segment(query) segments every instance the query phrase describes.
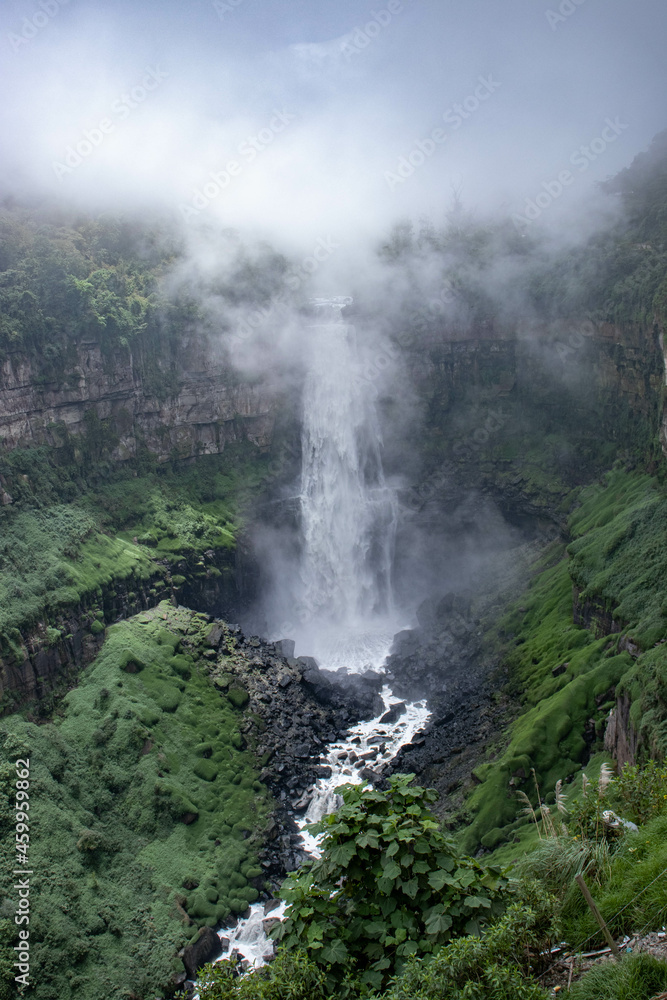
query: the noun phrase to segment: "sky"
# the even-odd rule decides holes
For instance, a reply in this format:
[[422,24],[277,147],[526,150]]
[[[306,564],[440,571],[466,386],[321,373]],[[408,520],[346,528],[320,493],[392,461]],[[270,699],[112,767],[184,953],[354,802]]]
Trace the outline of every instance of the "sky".
[[439,223],[457,192],[470,209],[573,228],[605,211],[594,186],[631,162],[667,124],[666,11],[663,0],[401,0],[318,2],[314,0],[131,0],[4,0],[0,14],[2,168],[0,193],[20,198],[53,197],[93,209],[159,210],[193,229],[211,222],[258,233],[295,252],[309,253],[323,244],[375,239],[399,218],[425,216]]

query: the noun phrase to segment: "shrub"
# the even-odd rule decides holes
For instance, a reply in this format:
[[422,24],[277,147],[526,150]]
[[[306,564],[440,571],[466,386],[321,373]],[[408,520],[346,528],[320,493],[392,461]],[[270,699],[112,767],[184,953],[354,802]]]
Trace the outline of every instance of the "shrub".
[[645,823],[664,810],[667,805],[667,761],[661,764],[651,759],[644,766],[625,764],[616,781],[616,789],[621,802],[631,814],[633,819],[641,824]]
[[520,860],[515,870],[518,876],[538,879],[549,892],[562,896],[571,888],[576,875],[584,875],[586,879],[600,885],[608,879],[611,870],[610,865],[611,861],[609,845],[604,839],[598,843],[565,837],[550,837],[542,840],[536,848]]
[[330,1000],[331,995],[326,985],[326,976],[322,969],[302,951],[280,953],[272,964],[249,976],[239,977],[235,962],[226,961],[206,966],[200,972],[199,990],[200,1000]]
[[324,833],[321,858],[306,863],[283,883],[280,896],[289,903],[284,921],[272,931],[288,950],[303,947],[319,966],[331,966],[330,981],[340,983],[351,967],[358,971],[361,981],[377,989],[413,955],[426,955],[457,934],[478,933],[487,920],[501,909],[500,888],[506,885],[498,869],[486,869],[473,859],[459,856],[425,805],[434,801],[437,793],[410,785],[414,775],[394,775],[386,792],[364,786],[342,786],[343,806],[311,830]]

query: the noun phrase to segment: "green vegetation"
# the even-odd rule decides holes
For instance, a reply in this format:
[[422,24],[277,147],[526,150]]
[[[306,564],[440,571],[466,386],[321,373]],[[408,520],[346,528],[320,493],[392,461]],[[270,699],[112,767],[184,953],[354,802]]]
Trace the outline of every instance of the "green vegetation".
[[100,344],[104,364],[111,365],[120,358],[128,359],[147,392],[165,401],[178,387],[178,360],[185,332],[205,337],[214,329],[219,334],[225,311],[244,303],[261,304],[281,287],[288,261],[265,245],[247,249],[233,233],[221,238],[217,250],[226,256],[225,277],[209,283],[205,295],[219,298],[214,324],[199,303],[205,297],[193,292],[193,280],[179,282],[172,273],[183,257],[182,241],[168,225],[146,219],[115,217],[76,217],[55,209],[37,212],[4,206],[0,214],[0,360],[11,356],[28,358],[39,383],[78,384],[78,376],[72,375],[76,344],[82,340]]
[[484,868],[472,859],[459,857],[424,804],[435,801],[436,793],[410,784],[415,775],[392,776],[387,793],[362,786],[343,786],[343,806],[312,829],[323,832],[322,857],[306,864],[282,886],[281,895],[289,904],[283,923],[275,929],[284,948],[307,947],[317,962],[332,968],[335,980],[340,981],[351,964],[362,982],[378,987],[394,972],[400,970],[408,956],[430,954],[436,947],[456,934],[477,932],[496,911],[503,882],[498,871]]
[[[65,637],[61,619],[82,606],[87,611],[92,634],[101,634],[104,622],[141,607],[140,593],[152,604],[170,592],[212,581],[224,586],[230,573],[244,505],[266,475],[267,461],[252,446],[198,459],[197,467],[127,468],[102,477],[98,466],[88,470],[89,481],[82,480],[78,466],[57,466],[44,450],[15,452],[0,461],[0,472],[10,484],[16,503],[0,510],[0,656],[9,661],[23,661],[22,642],[28,632],[46,617],[49,622],[46,644],[56,644]],[[60,492],[72,498],[68,504],[53,501]]]
[[667,964],[649,955],[640,954],[626,958],[621,964],[604,963],[590,970],[580,983],[575,984],[569,995],[574,1000],[652,1000],[658,993],[662,994],[667,988]]
[[499,999],[541,1000],[545,993],[527,980],[538,950],[552,933],[553,906],[549,897],[534,884],[521,885],[521,903],[515,902],[511,888],[500,872],[459,854],[441,832],[427,805],[436,799],[436,793],[410,784],[415,775],[394,775],[386,792],[364,786],[342,786],[343,805],[311,830],[324,833],[321,858],[306,863],[284,883],[280,895],[289,903],[284,920],[273,932],[280,942],[278,963],[265,972],[236,981],[232,962],[206,969],[201,1000],[303,997],[310,988],[313,996],[370,997],[385,985],[388,999],[495,996]]
[[[40,968],[32,995],[43,1000],[120,1000],[130,994],[154,996],[182,966],[173,956],[201,925],[217,925],[257,899],[257,853],[270,807],[269,797],[257,779],[256,762],[250,749],[240,749],[240,713],[211,685],[209,663],[202,658],[208,626],[205,618],[163,602],[156,609],[110,627],[101,653],[64,700],[52,723],[37,726],[15,714],[0,721],[0,740],[4,743],[0,817],[3,839],[9,838],[13,790],[11,778],[15,756],[28,756],[31,762],[30,861],[35,874],[31,940],[33,968]],[[2,879],[6,894],[0,915],[12,916],[12,858],[4,855]]]
[[[536,782],[551,802],[557,780],[571,781],[593,751],[600,750],[607,715],[621,693],[628,689],[632,698],[632,720],[645,752],[664,757],[667,746],[667,644],[667,619],[662,570],[667,561],[667,494],[656,478],[616,467],[601,484],[583,490],[569,518],[573,540],[566,550],[555,542],[536,563],[529,587],[486,636],[487,650],[500,656],[508,679],[507,690],[521,705],[521,713],[511,727],[507,744],[493,758],[477,767],[473,775],[477,784],[466,801],[461,846],[470,852],[481,846],[492,849],[525,838],[525,817],[519,816],[519,791],[535,802]],[[573,583],[580,612],[590,619],[591,631],[573,622]],[[634,646],[636,659],[628,651],[628,641],[618,645],[621,629]],[[612,619],[618,632],[611,632]]]

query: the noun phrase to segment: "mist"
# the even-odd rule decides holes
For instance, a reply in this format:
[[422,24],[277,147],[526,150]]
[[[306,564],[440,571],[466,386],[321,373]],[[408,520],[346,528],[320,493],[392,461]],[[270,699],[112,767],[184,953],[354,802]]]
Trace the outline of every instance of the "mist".
[[[229,365],[237,378],[264,380],[283,401],[292,429],[292,455],[275,473],[250,533],[255,559],[263,568],[253,615],[270,632],[293,619],[298,590],[283,583],[298,578],[303,551],[299,538],[301,398],[308,380],[313,298],[350,296],[344,319],[353,333],[356,354],[350,370],[366,420],[376,421],[383,477],[398,506],[393,572],[398,604],[396,626],[430,595],[473,586],[493,562],[522,540],[492,500],[456,483],[456,469],[425,469],[414,443],[427,416],[417,390],[420,357],[439,344],[480,336],[491,342],[511,335],[526,344],[549,383],[565,391],[582,378],[586,342],[551,321],[534,285],[556,262],[576,314],[578,275],[562,263],[595,233],[623,222],[619,198],[600,184],[632,161],[664,126],[664,9],[660,0],[631,5],[622,0],[566,0],[552,6],[525,0],[503,7],[485,0],[468,3],[392,0],[372,8],[353,0],[323,9],[302,0],[264,5],[255,0],[105,4],[76,0],[11,0],[0,15],[6,100],[0,112],[4,144],[0,190],[6,209],[117,214],[159,221],[177,249],[163,279],[162,294],[196,302],[198,331],[207,337],[212,360]],[[446,530],[427,514],[444,496],[450,515]],[[446,429],[465,442],[477,417],[472,426]]]

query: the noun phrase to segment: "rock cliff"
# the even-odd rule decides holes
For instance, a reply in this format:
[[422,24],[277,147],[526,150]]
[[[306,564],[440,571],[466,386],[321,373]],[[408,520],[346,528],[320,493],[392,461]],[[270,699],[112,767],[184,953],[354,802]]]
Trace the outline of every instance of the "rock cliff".
[[129,349],[106,354],[98,341],[81,340],[75,347],[75,358],[62,379],[46,382],[29,356],[10,353],[0,369],[0,446],[7,449],[45,444],[57,448],[86,439],[106,452],[112,460],[121,462],[136,456],[140,450],[148,451],[160,462],[222,452],[227,444],[245,439],[265,448],[271,437],[275,393],[266,379],[261,385],[241,382],[204,342],[185,337],[176,358],[168,361],[170,392],[163,386],[149,384],[135,366]]

